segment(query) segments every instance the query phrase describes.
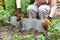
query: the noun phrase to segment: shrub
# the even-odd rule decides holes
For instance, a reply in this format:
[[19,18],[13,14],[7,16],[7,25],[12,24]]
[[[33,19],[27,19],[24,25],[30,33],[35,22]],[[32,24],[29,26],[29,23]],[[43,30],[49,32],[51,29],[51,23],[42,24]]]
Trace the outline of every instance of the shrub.
[[8,23],[9,23],[9,17],[10,17],[9,13],[2,9],[4,8],[0,6],[0,26],[5,24]]

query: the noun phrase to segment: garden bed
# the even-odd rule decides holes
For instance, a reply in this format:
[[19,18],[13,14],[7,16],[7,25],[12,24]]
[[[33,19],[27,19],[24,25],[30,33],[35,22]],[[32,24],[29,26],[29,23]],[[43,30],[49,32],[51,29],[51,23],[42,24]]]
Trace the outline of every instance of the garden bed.
[[[59,22],[60,24],[59,19],[53,19],[54,21],[52,21],[52,24],[50,28],[48,28],[48,30],[46,34],[44,34],[42,32],[40,32],[38,30],[35,30],[36,29],[24,30],[24,31],[20,31],[20,32],[18,31],[17,27],[11,26],[11,25],[3,27],[0,28],[0,40],[60,40],[60,31],[59,31],[60,30],[59,27],[60,25],[59,26],[56,26],[57,23]],[[59,29],[59,30],[58,30]],[[58,33],[58,34],[57,34]],[[52,38],[51,38],[52,37]]]

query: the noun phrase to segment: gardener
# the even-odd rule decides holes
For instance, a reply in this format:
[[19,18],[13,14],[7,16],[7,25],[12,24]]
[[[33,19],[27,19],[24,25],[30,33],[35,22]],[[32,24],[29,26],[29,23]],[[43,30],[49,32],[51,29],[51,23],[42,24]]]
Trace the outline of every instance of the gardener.
[[30,18],[36,18],[36,16],[38,13],[40,18],[41,16],[41,19],[48,18],[53,18],[55,16],[56,8],[56,2],[58,1],[54,0],[35,0],[34,4],[28,6],[27,11],[29,19]]
[[[41,17],[41,19],[47,18],[51,18],[49,19],[53,18],[54,15],[55,17],[56,5],[56,0],[35,0],[34,4],[28,6],[27,11],[29,19],[30,18],[36,18],[36,14],[39,14],[39,17]],[[17,11],[19,9],[21,12],[20,8],[22,7],[20,6],[21,0],[20,1],[16,1],[17,3]]]

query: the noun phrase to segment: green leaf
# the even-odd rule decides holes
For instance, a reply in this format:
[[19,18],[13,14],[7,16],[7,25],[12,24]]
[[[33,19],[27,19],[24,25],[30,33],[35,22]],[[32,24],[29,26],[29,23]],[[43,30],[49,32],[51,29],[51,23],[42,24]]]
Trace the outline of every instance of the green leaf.
[[37,39],[38,40],[45,40],[45,35],[44,37],[42,33],[41,35],[40,35],[36,37]]
[[[0,22],[3,26],[4,23],[5,24],[9,23],[9,17],[10,17],[9,13],[2,9],[2,8],[1,6],[0,13]],[[3,24],[2,24],[2,23],[3,23]]]
[[10,15],[13,15],[15,10],[16,4],[15,0],[4,0],[5,4],[6,11],[10,13]]

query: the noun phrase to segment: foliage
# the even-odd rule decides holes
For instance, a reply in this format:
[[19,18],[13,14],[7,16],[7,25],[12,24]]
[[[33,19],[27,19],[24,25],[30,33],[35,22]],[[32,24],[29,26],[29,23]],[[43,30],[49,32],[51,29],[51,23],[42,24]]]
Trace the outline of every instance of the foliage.
[[5,37],[1,40],[8,40],[8,37]]
[[22,36],[25,38],[29,40],[33,40],[35,39],[31,36],[33,35],[27,34],[26,36]]
[[22,40],[22,37],[16,34],[14,34],[12,38],[12,40]]
[[56,20],[52,20],[52,24],[51,25],[48,29],[46,36],[47,38],[48,36],[50,40],[55,40],[59,39],[60,40],[60,26],[56,25],[59,24],[60,19],[54,19]]
[[22,0],[21,7],[22,5],[22,13],[25,13],[23,14],[27,13],[27,8],[30,3],[30,0]]
[[30,4],[33,4],[35,1],[36,0],[30,0]]
[[0,26],[4,24],[9,23],[9,19],[10,15],[4,10],[3,11],[3,7],[0,6]]
[[10,15],[13,15],[15,10],[15,4],[16,4],[15,0],[4,0],[5,4],[5,7],[6,11],[10,13]]
[[37,39],[38,40],[45,40],[45,35],[44,37],[42,33],[41,35],[40,35],[36,37]]
[[[20,40],[24,39],[31,40],[35,40],[32,35],[28,34],[24,36],[21,37],[20,35],[14,34],[12,38],[12,40]],[[44,37],[42,33],[41,35],[37,36],[36,35],[37,40],[45,40],[45,35]]]

